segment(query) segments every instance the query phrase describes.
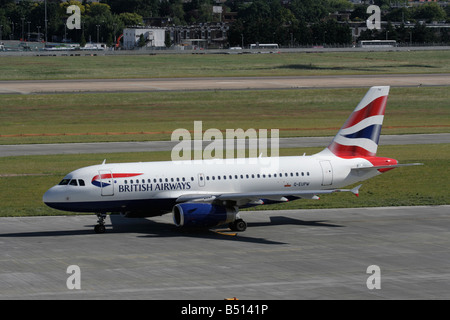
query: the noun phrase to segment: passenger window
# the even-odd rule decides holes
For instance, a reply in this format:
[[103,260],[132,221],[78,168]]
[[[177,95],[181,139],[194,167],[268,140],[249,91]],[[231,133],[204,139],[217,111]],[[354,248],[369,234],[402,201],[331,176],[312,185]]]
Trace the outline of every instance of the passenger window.
[[85,186],[85,184],[84,180],[80,179],[78,179],[78,182],[79,186]]

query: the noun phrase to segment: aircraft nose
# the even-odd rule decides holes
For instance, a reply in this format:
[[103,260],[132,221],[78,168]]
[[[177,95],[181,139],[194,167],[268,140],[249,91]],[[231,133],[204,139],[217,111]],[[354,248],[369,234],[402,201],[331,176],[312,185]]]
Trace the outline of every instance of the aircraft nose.
[[54,207],[52,204],[60,203],[65,201],[65,195],[63,194],[58,186],[54,186],[45,192],[43,196],[43,201],[46,205],[50,207]]
[[43,198],[42,198],[44,203],[47,204],[51,202],[53,202],[54,197],[54,193],[52,191],[53,188],[51,188],[45,192],[43,196]]

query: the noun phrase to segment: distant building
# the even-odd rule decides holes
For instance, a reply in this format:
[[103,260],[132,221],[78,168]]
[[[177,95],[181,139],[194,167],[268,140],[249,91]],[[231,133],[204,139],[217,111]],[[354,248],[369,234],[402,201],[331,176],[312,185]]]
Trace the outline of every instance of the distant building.
[[127,28],[123,30],[123,47],[128,50],[131,50],[139,46],[139,41],[142,34],[145,41],[145,47],[150,48],[160,48],[165,47],[165,28],[151,28],[153,27],[143,28],[137,27],[135,28]]
[[168,28],[168,30],[170,37],[171,43],[176,46],[180,46],[188,48],[198,49],[205,48],[203,49],[222,48],[228,46],[228,38],[227,33],[229,29],[229,25],[226,23],[201,23],[196,25],[184,26],[176,26]]

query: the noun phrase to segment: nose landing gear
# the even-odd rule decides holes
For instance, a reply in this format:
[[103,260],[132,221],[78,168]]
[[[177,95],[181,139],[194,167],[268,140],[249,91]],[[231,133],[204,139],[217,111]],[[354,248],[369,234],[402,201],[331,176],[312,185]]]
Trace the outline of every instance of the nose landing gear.
[[98,218],[98,223],[94,228],[95,233],[96,233],[100,234],[105,232],[106,230],[105,226],[105,222],[106,214],[104,213],[96,213],[96,215]]

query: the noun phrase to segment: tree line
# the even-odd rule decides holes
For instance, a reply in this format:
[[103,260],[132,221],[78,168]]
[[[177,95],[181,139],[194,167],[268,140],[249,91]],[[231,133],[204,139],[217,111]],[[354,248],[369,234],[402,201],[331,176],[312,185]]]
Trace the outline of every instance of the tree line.
[[[365,11],[368,5],[353,5],[349,0],[292,0],[284,6],[280,0],[228,0],[223,5],[223,14],[213,13],[214,0],[194,0],[187,2],[180,0],[103,0],[99,3],[86,0],[62,2],[58,0],[47,0],[46,9],[43,1],[24,0],[17,2],[13,0],[0,0],[0,36],[4,39],[26,39],[29,32],[34,33],[38,31],[46,35],[48,41],[68,38],[75,42],[98,41],[112,44],[121,33],[124,27],[143,25],[145,18],[161,17],[170,20],[169,25],[178,26],[220,22],[226,12],[235,12],[234,20],[228,32],[230,45],[237,45],[253,43],[277,43],[282,46],[316,44],[349,44],[352,40],[350,26],[344,21],[338,21],[330,18],[330,13],[346,11],[350,13],[349,21],[365,21],[369,16]],[[439,35],[425,28],[426,23],[434,21],[446,21],[450,15],[450,5],[443,9],[434,2],[416,7],[390,7],[391,0],[377,0],[374,2],[382,8],[382,20],[404,22],[403,29],[390,27],[388,33],[390,40],[396,37],[401,41],[409,42],[413,32],[406,28],[407,23],[415,23],[414,42],[448,41],[447,34]],[[65,26],[68,16],[65,8],[74,4],[81,8],[82,30],[68,30]],[[361,34],[364,39],[385,38],[386,31],[371,32]],[[47,12],[47,23],[45,23],[45,8]],[[407,1],[395,1],[401,4]]]

